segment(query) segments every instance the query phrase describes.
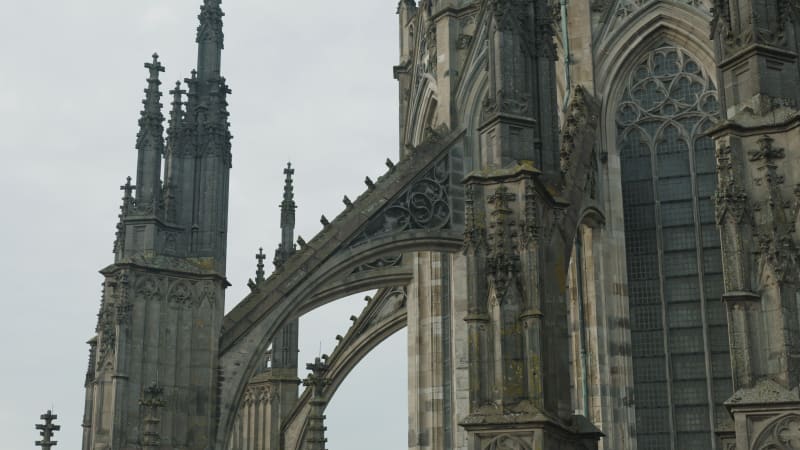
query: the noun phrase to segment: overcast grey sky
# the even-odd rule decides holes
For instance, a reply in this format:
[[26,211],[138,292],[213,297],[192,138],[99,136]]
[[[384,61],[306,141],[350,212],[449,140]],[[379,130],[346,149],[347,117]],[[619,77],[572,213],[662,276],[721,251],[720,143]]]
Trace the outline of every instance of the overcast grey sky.
[[[3,321],[0,338],[3,361],[0,373],[0,432],[3,450],[33,448],[39,414],[53,405],[63,429],[57,436],[60,449],[80,449],[83,388],[88,352],[85,342],[93,334],[100,297],[99,269],[112,262],[112,243],[124,177],[135,174],[135,134],[147,74],[142,65],[157,50],[165,67],[162,104],[170,103],[165,93],[177,79],[183,79],[195,65],[195,26],[201,0],[52,0],[12,2],[3,0],[0,30],[0,155],[0,200],[3,212],[0,263]],[[330,1],[224,0],[226,45],[222,69],[233,91],[230,100],[234,161],[231,182],[228,270],[232,285],[227,294],[228,310],[242,298],[255,266],[254,254],[260,245],[271,252],[279,240],[278,217],[283,167],[289,159],[296,166],[297,231],[308,240],[320,229],[319,216],[335,217],[342,208],[341,196],[358,197],[366,174],[374,179],[385,170],[383,160],[397,157],[397,87],[391,72],[398,59],[396,1],[368,0]],[[405,332],[383,344],[344,384],[327,410],[330,449],[401,449],[407,447]],[[301,362],[331,348],[336,334],[346,331],[349,316],[364,307],[361,297],[332,305],[301,320]]]

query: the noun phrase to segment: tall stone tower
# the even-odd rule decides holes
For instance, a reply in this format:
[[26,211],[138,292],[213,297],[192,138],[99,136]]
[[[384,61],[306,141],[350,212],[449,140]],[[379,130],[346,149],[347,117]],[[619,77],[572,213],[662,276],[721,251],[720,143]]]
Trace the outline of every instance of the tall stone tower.
[[87,374],[83,449],[209,448],[215,432],[218,403],[218,349],[224,302],[229,172],[231,165],[231,149],[226,98],[229,91],[220,72],[223,38],[220,0],[205,0],[199,16],[197,69],[187,81],[188,91],[175,86],[166,140],[164,133],[159,74],[165,70],[156,56],[145,66],[149,71],[136,145],[138,156],[135,186],[127,179],[114,248],[115,262],[101,271],[104,277],[102,301]]

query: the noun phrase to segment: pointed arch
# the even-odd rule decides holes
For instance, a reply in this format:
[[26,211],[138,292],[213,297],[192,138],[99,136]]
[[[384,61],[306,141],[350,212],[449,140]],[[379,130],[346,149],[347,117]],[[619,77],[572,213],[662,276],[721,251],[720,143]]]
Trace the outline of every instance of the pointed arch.
[[710,45],[700,45],[698,38],[677,31],[671,21],[654,14],[649,22],[640,23],[642,38],[633,38],[638,45],[622,50],[614,59],[621,61],[610,72],[615,75],[604,80],[605,140],[611,165],[618,167],[618,180],[611,180],[613,210],[609,215],[623,218],[625,257],[630,317],[638,446],[650,449],[670,448],[695,449],[716,448],[714,433],[718,418],[722,418],[724,397],[715,386],[724,386],[731,374],[725,369],[727,329],[721,304],[711,301],[721,289],[721,264],[711,199],[716,183],[713,149],[703,131],[719,115],[713,61],[710,57]]

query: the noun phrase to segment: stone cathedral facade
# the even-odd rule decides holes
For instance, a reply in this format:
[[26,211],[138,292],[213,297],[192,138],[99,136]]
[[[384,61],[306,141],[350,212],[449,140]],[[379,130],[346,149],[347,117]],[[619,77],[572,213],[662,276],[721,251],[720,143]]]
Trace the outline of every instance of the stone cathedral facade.
[[[145,65],[149,73],[137,139],[137,175],[124,186],[112,264],[103,270],[103,296],[87,372],[83,449],[325,450],[325,407],[349,372],[390,334],[408,327],[409,448],[416,450],[800,450],[800,252],[800,2],[787,0],[399,0],[400,60],[394,70],[399,88],[399,148],[386,149],[387,171],[355,199],[344,198],[341,215],[321,219],[321,231],[308,242],[294,235],[293,167],[288,166],[280,215],[282,233],[269,276],[261,250],[250,294],[224,315],[228,192],[232,156],[226,97],[230,92],[222,75],[223,14],[219,0],[204,0],[199,17],[197,66],[191,77],[169,91],[172,106],[162,113],[158,56]],[[299,316],[318,307],[354,293],[376,290],[332,353],[302,366],[297,358]]]

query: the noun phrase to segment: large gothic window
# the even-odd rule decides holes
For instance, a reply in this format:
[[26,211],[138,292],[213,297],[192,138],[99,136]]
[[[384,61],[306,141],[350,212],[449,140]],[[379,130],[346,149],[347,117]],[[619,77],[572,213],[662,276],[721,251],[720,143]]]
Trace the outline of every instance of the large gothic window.
[[694,59],[681,49],[671,46],[662,46],[643,57],[626,80],[616,115],[617,137],[621,164],[629,290],[638,446],[649,450],[677,448],[683,450],[704,450],[713,448],[715,423],[726,420],[727,415],[722,405],[731,392],[726,318],[721,300],[723,286],[719,238],[715,224],[712,197],[716,184],[713,143],[704,133],[716,120],[718,112],[717,91],[710,78]]

